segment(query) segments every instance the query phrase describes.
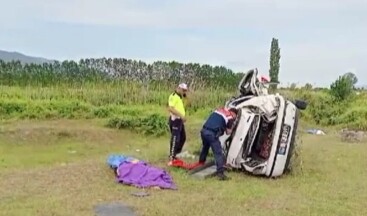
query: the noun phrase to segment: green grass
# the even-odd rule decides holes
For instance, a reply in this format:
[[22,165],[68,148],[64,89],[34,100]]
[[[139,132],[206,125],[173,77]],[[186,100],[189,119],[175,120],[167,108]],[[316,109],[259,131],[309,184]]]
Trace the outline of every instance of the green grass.
[[[183,170],[169,169],[165,166],[168,151],[167,120],[166,106],[168,97],[177,83],[167,83],[168,80],[146,83],[140,74],[130,74],[128,78],[137,78],[147,84],[125,80],[104,81],[90,74],[92,71],[70,62],[65,62],[61,65],[25,66],[15,63],[2,64],[0,92],[0,215],[72,215],[93,215],[93,207],[101,202],[118,201],[131,205],[139,215],[250,215],[254,216],[261,215],[367,215],[367,185],[366,158],[367,142],[356,144],[342,143],[334,131],[342,127],[347,127],[367,130],[367,92],[348,98],[347,102],[335,102],[325,90],[281,90],[281,93],[293,99],[303,99],[309,103],[308,109],[301,114],[301,131],[310,126],[321,127],[329,134],[325,136],[302,135],[302,142],[294,172],[276,180],[260,178],[239,173],[230,173],[232,180],[228,182],[220,182],[214,179],[202,181],[192,179]],[[197,152],[200,148],[199,129],[210,110],[223,105],[233,94],[237,84],[236,77],[223,68],[194,65],[186,65],[184,75],[189,83],[193,81],[187,104],[188,115],[186,148],[191,152]],[[111,152],[134,156],[166,169],[170,172],[178,186],[178,191],[150,190],[151,196],[144,198],[132,197],[129,192],[139,189],[115,183],[113,172],[106,166],[106,159]],[[90,60],[117,70],[126,69],[133,73],[140,67],[146,68],[140,63],[124,63],[118,60],[108,63],[101,60]],[[178,64],[173,62],[169,64],[156,64],[157,68],[152,70],[179,81],[180,77],[171,77],[171,73],[182,69]],[[211,79],[202,80],[204,73]],[[223,86],[234,86],[231,90]],[[51,72],[61,72],[56,75]]]
[[[238,173],[230,173],[232,180],[228,182],[220,182],[214,179],[200,181],[190,178],[183,170],[169,169],[165,166],[168,150],[166,99],[172,90],[161,86],[153,88],[143,89],[135,83],[126,83],[126,85],[87,85],[76,87],[57,85],[53,87],[29,87],[0,86],[0,215],[93,215],[93,208],[98,202],[119,201],[133,206],[140,215],[286,215],[367,215],[365,204],[367,200],[367,173],[365,169],[367,142],[356,144],[342,143],[334,132],[338,128],[348,126],[367,129],[366,93],[353,98],[346,108],[340,104],[328,104],[327,94],[323,92],[297,90],[281,92],[292,98],[306,99],[309,103],[309,108],[302,113],[301,131],[308,127],[321,127],[328,133],[327,137],[303,134],[298,165],[293,173],[276,180],[265,179]],[[105,165],[108,154],[120,153],[134,156],[166,169],[171,173],[178,187],[178,191],[150,190],[151,196],[144,198],[135,198],[128,193],[139,189],[115,183],[113,172]],[[192,91],[189,96],[186,148],[191,152],[200,151],[199,129],[210,110],[222,105],[233,94],[219,89],[211,88]],[[323,126],[317,125],[319,121]]]
[[[115,183],[113,174],[106,164],[107,156],[111,153],[128,154],[146,160],[155,165],[165,168],[168,148],[168,137],[155,137],[141,136],[129,131],[105,128],[107,119],[99,120],[51,120],[43,121],[33,120],[4,122],[0,129],[0,186],[0,215],[93,215],[93,206],[101,202],[118,201],[132,206],[139,215],[271,215],[367,215],[365,205],[367,201],[367,173],[364,165],[367,161],[365,154],[367,150],[367,143],[352,144],[344,143],[331,131],[325,136],[301,135],[302,143],[301,154],[302,166],[297,167],[296,172],[276,180],[253,177],[242,173],[228,173],[233,178],[227,182],[222,182],[212,179],[201,181],[190,178],[185,172],[175,169],[167,169],[172,175],[178,187],[177,191],[148,189],[150,196],[145,198],[135,198],[128,193],[139,189]],[[198,131],[202,122],[201,118],[192,117],[187,120],[188,139],[186,147],[191,153],[200,147]]]

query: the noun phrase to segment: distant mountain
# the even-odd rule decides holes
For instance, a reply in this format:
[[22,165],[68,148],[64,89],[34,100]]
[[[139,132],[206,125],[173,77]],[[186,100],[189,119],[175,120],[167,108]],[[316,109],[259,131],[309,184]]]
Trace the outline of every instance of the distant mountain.
[[14,60],[14,61],[18,60],[22,62],[23,63],[32,63],[39,64],[46,63],[50,63],[54,62],[54,60],[50,60],[45,58],[28,56],[18,52],[12,52],[0,50],[0,59],[6,62],[8,62]]

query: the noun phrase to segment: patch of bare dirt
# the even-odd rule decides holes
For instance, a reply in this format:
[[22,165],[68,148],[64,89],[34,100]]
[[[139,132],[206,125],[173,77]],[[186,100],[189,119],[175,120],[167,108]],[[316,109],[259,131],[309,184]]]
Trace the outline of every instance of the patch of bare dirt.
[[350,130],[346,129],[342,129],[339,134],[341,138],[342,141],[345,142],[354,143],[359,142],[363,142],[366,136],[366,133],[363,131]]

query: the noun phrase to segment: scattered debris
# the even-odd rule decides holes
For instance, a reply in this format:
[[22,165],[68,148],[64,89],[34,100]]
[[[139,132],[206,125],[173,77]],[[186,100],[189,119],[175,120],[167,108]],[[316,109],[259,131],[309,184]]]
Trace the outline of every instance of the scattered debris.
[[119,203],[105,203],[95,206],[94,210],[96,214],[96,216],[120,216],[122,215],[127,216],[134,216],[136,215],[133,210],[133,209],[123,204]]
[[139,191],[135,192],[132,192],[131,195],[139,197],[143,197],[151,195],[150,194],[144,191]]
[[310,129],[306,131],[308,132],[306,133],[317,135],[326,135],[325,132],[319,129]]
[[359,131],[344,129],[343,128],[340,132],[341,138],[342,141],[347,142],[361,142],[365,136],[365,133],[363,131]]

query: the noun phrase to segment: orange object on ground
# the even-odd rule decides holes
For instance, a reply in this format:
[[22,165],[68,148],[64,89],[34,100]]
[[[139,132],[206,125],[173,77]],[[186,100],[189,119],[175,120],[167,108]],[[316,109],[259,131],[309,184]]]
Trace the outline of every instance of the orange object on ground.
[[167,165],[169,166],[181,168],[188,170],[190,170],[198,167],[204,165],[204,163],[196,162],[192,164],[186,163],[183,161],[179,159],[175,159],[171,161],[169,161]]

